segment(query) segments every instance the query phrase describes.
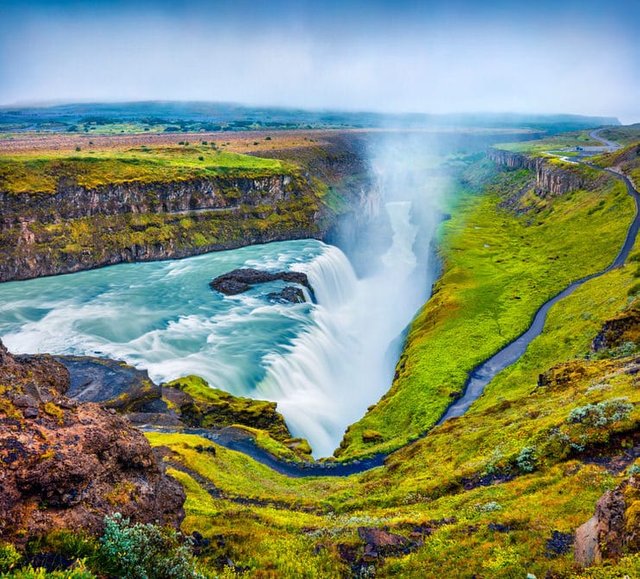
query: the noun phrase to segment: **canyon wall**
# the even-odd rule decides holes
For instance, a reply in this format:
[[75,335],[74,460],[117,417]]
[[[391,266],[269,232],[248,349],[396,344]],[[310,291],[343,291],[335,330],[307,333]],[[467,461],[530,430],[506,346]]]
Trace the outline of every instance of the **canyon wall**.
[[562,195],[573,190],[597,187],[602,178],[596,171],[585,166],[550,158],[531,156],[521,153],[492,148],[488,152],[488,157],[498,165],[512,169],[527,169],[535,172],[535,192],[542,197]]
[[266,177],[222,177],[161,183],[130,183],[113,184],[92,189],[61,183],[54,194],[20,194],[0,193],[0,251],[3,257],[0,267],[0,282],[72,272],[125,262],[180,258],[216,250],[224,250],[257,243],[303,238],[322,238],[336,216],[322,201],[321,194],[308,180],[294,174],[283,174]]

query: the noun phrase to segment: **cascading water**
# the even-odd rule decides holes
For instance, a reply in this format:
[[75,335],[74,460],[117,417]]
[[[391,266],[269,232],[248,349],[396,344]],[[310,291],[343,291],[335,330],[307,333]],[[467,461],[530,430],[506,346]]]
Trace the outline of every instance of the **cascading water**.
[[258,387],[258,395],[277,401],[293,432],[312,440],[315,456],[329,456],[337,446],[346,426],[361,417],[369,404],[377,400],[389,387],[397,354],[389,351],[419,305],[420,294],[425,291],[416,287],[410,300],[403,289],[415,273],[418,261],[413,251],[418,229],[411,221],[411,202],[390,202],[386,206],[393,231],[392,245],[382,257],[382,267],[376,275],[358,280],[346,256],[337,247],[327,246],[324,254],[310,263],[295,267],[306,272],[315,290],[318,302],[312,313],[314,323],[293,341],[287,352],[268,357],[266,376]]
[[[290,241],[233,250],[176,261],[121,265],[63,276],[0,285],[0,334],[8,347],[16,353],[39,353],[101,355],[124,360],[147,371],[159,383],[189,374],[199,374],[212,385],[238,395],[275,400],[293,432],[310,440],[316,456],[329,456],[338,445],[346,427],[355,421],[390,387],[404,329],[427,296],[433,271],[429,266],[429,250],[442,209],[440,201],[444,187],[424,171],[424,158],[410,155],[425,148],[391,144],[372,155],[372,173],[377,177],[373,193],[364,197],[370,228],[357,242],[365,246],[366,274],[358,277],[342,250],[315,240]],[[266,284],[239,296],[226,297],[211,291],[206,282],[239,266],[278,271],[292,269],[308,273],[318,304],[281,304],[267,298],[268,293],[282,287]]]

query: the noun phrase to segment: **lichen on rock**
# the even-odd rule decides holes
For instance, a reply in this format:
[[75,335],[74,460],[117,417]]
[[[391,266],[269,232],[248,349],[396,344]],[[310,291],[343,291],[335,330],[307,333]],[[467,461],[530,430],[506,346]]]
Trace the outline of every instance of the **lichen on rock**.
[[93,403],[78,403],[65,395],[69,386],[69,374],[65,367],[50,356],[14,358],[0,342],[0,464],[0,510],[3,514],[0,524],[0,535],[6,538],[21,541],[60,529],[82,530],[94,534],[101,530],[105,515],[118,512],[139,522],[150,522],[178,526],[183,518],[184,491],[177,481],[165,474],[163,465],[158,461],[143,434],[131,426],[126,419]]

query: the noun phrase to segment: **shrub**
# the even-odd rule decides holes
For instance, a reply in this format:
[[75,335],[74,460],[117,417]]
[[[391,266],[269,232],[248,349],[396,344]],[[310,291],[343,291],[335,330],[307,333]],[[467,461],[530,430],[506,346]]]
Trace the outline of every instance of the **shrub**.
[[497,511],[502,510],[502,506],[498,502],[494,501],[490,501],[483,504],[476,504],[475,507],[477,511],[484,512],[493,512]]
[[4,543],[0,543],[0,573],[7,573],[18,564],[22,557],[21,555],[12,544]]
[[150,524],[130,524],[129,520],[117,514],[105,517],[105,531],[100,540],[101,545],[99,551],[101,566],[109,574],[124,579],[184,579],[200,577],[194,570],[194,562],[191,551],[191,543],[174,530],[169,528],[163,528]]
[[524,447],[520,452],[516,459],[517,466],[521,472],[526,473],[530,473],[536,470],[537,463],[537,459],[535,449],[532,447]]
[[588,404],[584,406],[575,408],[571,411],[567,419],[568,423],[579,423],[598,428],[605,427],[613,423],[626,419],[634,408],[633,404],[629,403],[627,398],[615,398],[595,404]]

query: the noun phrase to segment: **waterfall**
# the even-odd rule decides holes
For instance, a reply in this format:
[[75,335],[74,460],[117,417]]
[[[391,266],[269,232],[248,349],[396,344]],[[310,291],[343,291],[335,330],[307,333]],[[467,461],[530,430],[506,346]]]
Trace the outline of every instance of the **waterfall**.
[[331,309],[336,308],[353,297],[357,282],[356,276],[348,259],[337,247],[327,246],[324,252],[309,264],[295,264],[292,269],[306,273],[314,290],[315,296],[319,303]]
[[385,207],[393,230],[391,245],[381,259],[381,267],[375,275],[358,280],[349,261],[341,250],[332,246],[325,246],[324,252],[310,263],[295,265],[298,270],[306,272],[317,296],[310,327],[295,338],[286,352],[268,356],[264,361],[267,368],[266,376],[258,386],[256,396],[276,401],[293,433],[310,440],[316,457],[329,456],[338,445],[346,427],[362,416],[368,406],[376,401],[390,386],[400,345],[397,339],[421,303],[424,287],[416,287],[414,276],[418,262],[414,250],[418,228],[411,220],[411,201],[386,203]]

